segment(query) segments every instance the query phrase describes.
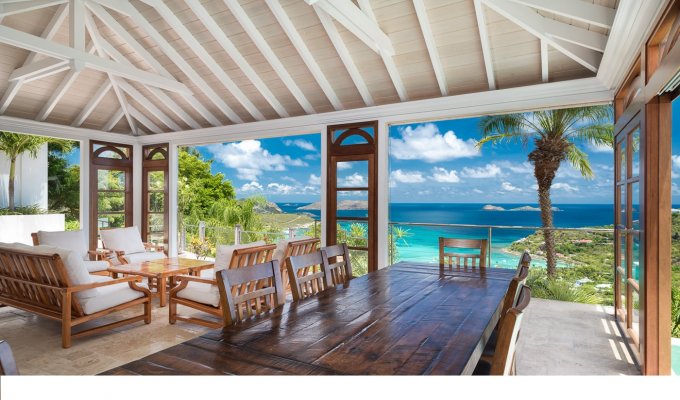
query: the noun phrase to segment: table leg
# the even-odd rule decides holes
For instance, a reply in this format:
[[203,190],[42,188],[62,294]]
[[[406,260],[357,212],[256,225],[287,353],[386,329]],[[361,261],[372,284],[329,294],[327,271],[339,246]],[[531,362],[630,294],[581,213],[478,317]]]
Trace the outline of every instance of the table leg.
[[166,280],[168,280],[164,276],[162,277],[157,278],[157,285],[158,285],[157,289],[160,299],[160,307],[165,307],[167,301],[166,296],[166,287],[167,283]]

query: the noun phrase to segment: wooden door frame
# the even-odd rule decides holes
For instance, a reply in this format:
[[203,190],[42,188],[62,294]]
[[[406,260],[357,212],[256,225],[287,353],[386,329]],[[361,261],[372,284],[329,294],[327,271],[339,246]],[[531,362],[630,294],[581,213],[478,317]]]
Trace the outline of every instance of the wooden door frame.
[[[163,231],[164,239],[163,245],[168,245],[169,241],[169,153],[169,147],[168,143],[161,143],[159,144],[145,145],[142,149],[143,160],[142,161],[142,229],[141,236],[143,241],[148,242],[148,208],[149,204],[148,197],[148,173],[155,171],[164,171],[164,210],[163,215],[164,227]],[[160,149],[163,149],[165,158],[162,160],[152,160],[153,153]]]

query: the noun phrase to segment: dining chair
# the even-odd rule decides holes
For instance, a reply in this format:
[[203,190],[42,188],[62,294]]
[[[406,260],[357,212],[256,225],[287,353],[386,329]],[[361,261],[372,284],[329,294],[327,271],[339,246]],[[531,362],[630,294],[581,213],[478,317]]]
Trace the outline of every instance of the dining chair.
[[509,309],[499,330],[498,338],[494,354],[490,362],[483,360],[479,361],[473,373],[475,375],[510,375],[515,374],[515,356],[517,340],[525,310],[529,303],[531,298],[531,292],[530,288],[522,285],[516,307]]
[[0,375],[20,375],[11,349],[8,343],[4,340],[0,340]]
[[349,250],[346,243],[339,244],[325,247],[321,249],[322,256],[328,266],[330,272],[332,285],[345,284],[352,278],[352,270]]
[[319,250],[320,238],[300,237],[299,238],[285,239],[278,242],[277,246],[272,258],[278,260],[280,266],[283,286],[287,293],[291,292],[290,284],[286,266],[287,264],[287,259],[294,256],[309,254]]
[[522,254],[519,259],[517,268],[516,272],[516,276],[519,276],[521,270],[523,266],[530,267],[530,266],[532,259],[528,251],[526,249]]
[[217,272],[217,281],[220,293],[224,323],[225,326],[232,325],[268,312],[285,303],[285,294],[282,284],[278,260],[273,260],[245,268],[224,269]]
[[293,299],[297,301],[312,296],[332,286],[332,282],[330,278],[330,273],[327,262],[320,251],[312,253],[298,256],[294,256],[287,259],[287,269],[292,291]]
[[[486,266],[487,246],[488,240],[484,239],[467,239],[439,237],[439,262],[440,266],[474,267],[485,268]],[[479,250],[479,253],[459,252],[464,249],[469,250]],[[455,249],[459,251],[447,252],[446,249]]]

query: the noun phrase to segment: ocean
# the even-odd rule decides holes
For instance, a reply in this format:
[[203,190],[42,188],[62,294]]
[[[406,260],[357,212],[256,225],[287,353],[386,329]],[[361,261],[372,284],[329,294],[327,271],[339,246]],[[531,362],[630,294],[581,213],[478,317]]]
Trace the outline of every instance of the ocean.
[[[483,210],[485,204],[463,203],[391,203],[389,213],[389,221],[396,223],[425,223],[536,227],[541,225],[540,211],[512,211],[512,209],[524,206],[537,207],[537,204],[512,204],[494,203],[493,206],[502,207],[504,211],[491,211]],[[484,228],[454,228],[401,226],[408,231],[408,237],[397,242],[399,257],[394,262],[401,260],[436,262],[438,258],[438,236],[445,236],[476,238],[487,238],[488,230]],[[560,210],[554,212],[554,226],[559,228],[600,227],[613,224],[614,208],[613,204],[554,204]],[[492,265],[499,267],[517,267],[517,257],[504,252],[503,248],[535,231],[530,229],[503,229],[493,228],[492,233]],[[296,209],[308,203],[278,203],[279,207],[286,213],[301,213]],[[343,216],[357,216],[366,215],[366,210],[341,211]],[[320,210],[307,210],[304,212],[320,220]]]

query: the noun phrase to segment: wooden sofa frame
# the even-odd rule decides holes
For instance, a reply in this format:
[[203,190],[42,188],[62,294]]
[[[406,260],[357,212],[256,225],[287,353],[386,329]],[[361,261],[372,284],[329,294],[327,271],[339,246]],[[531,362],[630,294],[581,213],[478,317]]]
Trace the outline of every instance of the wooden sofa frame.
[[[62,347],[70,348],[72,338],[83,337],[143,320],[148,325],[151,321],[151,294],[149,290],[136,284],[141,277],[128,277],[107,281],[75,286],[70,283],[62,258],[58,254],[46,255],[34,254],[18,250],[1,249],[0,254],[0,303],[60,321],[62,326]],[[84,290],[122,283],[127,282],[130,288],[144,293],[143,297],[89,315],[85,314],[76,294]],[[71,332],[73,327],[140,304],[144,306],[143,314],[104,325],[75,332]]]

